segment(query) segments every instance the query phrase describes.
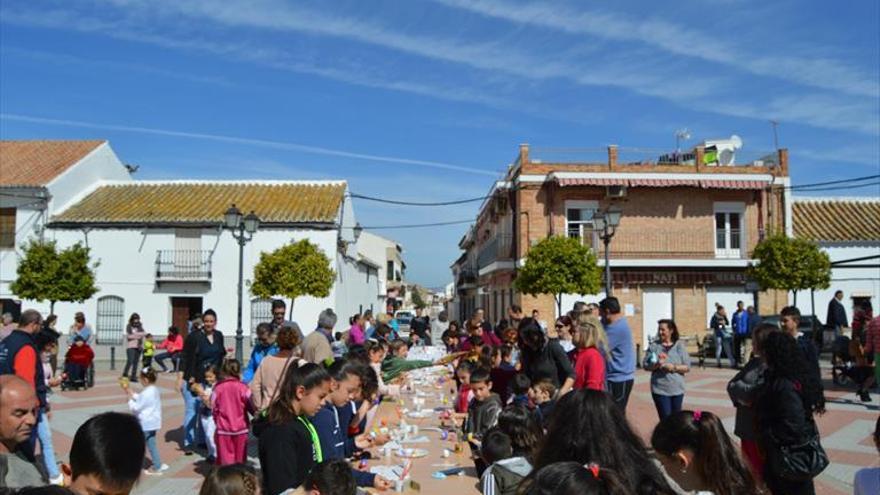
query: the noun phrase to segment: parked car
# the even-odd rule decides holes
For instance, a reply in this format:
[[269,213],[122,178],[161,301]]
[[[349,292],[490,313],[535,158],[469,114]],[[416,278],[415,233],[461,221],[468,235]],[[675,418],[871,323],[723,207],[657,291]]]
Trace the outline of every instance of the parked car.
[[410,332],[410,324],[415,315],[414,313],[408,310],[398,310],[395,314],[395,319],[397,320],[399,328],[398,330],[402,338],[408,337]]
[[[812,338],[820,352],[823,348],[822,331],[824,327],[815,315],[802,315],[800,321],[798,331],[808,338]],[[713,329],[707,329],[705,335],[701,341],[700,349],[703,356],[707,359],[711,358],[714,359],[715,353],[715,338]],[[779,315],[766,315],[761,317],[762,323],[767,323],[780,326],[781,318]]]

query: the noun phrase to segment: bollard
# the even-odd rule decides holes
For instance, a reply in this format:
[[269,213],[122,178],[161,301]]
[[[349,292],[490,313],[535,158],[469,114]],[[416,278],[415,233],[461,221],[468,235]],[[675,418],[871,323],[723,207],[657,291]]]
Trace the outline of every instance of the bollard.
[[110,369],[111,371],[115,371],[116,367],[115,366],[115,352],[116,348],[115,346],[111,346],[110,351]]

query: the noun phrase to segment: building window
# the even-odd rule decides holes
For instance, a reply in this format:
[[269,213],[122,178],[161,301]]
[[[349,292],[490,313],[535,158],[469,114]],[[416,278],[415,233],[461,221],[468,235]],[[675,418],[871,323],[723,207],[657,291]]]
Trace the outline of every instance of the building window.
[[394,281],[395,279],[394,261],[387,261],[386,278],[386,280],[390,281]]
[[271,304],[272,306],[272,299],[264,298],[256,298],[251,300],[250,305],[251,336],[256,336],[256,328],[260,323],[272,321],[273,318]]
[[0,248],[15,248],[16,226],[16,208],[0,208]]
[[590,247],[594,247],[594,234],[592,218],[598,207],[598,203],[594,201],[565,201],[566,215],[566,236],[579,239],[586,245]]
[[97,312],[95,325],[96,335],[96,344],[118,345],[122,343],[123,339],[123,335],[126,323],[124,308],[124,299],[117,296],[110,295],[101,297],[97,301]]
[[716,257],[725,258],[739,258],[742,254],[743,239],[744,235],[743,228],[744,205],[730,204],[722,204],[716,203],[715,208],[714,222],[715,226],[715,249]]

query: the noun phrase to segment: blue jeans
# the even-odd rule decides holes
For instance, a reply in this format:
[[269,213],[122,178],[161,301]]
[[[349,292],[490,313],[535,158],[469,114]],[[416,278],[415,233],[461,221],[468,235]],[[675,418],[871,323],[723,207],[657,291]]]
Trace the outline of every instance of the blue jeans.
[[715,353],[718,367],[721,367],[721,357],[722,349],[727,357],[729,358],[731,368],[735,368],[736,362],[732,347],[732,337],[724,337],[724,334],[720,332],[715,332]]
[[50,479],[57,478],[60,474],[55,455],[52,440],[50,425],[45,409],[41,407],[40,414],[40,419],[37,425],[37,435],[40,443],[43,461]]
[[184,400],[185,410],[183,426],[184,433],[183,446],[184,449],[191,449],[200,438],[199,421],[199,415],[198,413],[200,401],[188,388],[188,384],[184,381],[181,388],[181,392]]
[[160,458],[159,449],[158,451],[156,439],[157,431],[153,431],[144,431],[144,435],[147,447],[151,457],[153,470],[158,471],[160,470],[162,464]]
[[651,393],[659,418],[661,421],[667,417],[682,410],[682,404],[684,395],[670,396],[666,396]]

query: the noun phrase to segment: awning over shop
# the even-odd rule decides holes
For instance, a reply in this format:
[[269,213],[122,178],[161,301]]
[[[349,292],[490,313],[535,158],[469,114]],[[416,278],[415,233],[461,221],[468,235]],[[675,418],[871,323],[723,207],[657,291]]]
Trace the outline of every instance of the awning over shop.
[[737,189],[763,189],[768,183],[762,181],[734,180],[700,180],[701,184],[703,188]]

